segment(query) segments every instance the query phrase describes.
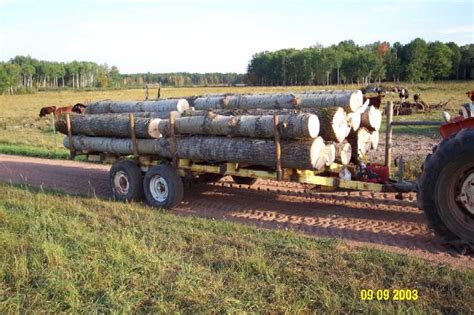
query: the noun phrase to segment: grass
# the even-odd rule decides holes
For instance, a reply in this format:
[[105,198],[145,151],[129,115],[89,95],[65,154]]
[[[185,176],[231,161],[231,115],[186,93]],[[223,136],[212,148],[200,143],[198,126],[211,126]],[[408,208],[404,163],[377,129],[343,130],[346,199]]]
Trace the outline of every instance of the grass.
[[[50,118],[39,119],[38,114],[41,107],[50,105],[63,106],[82,102],[95,101],[103,99],[115,99],[119,100],[136,99],[144,99],[144,90],[134,90],[90,91],[51,91],[25,95],[0,95],[0,143],[22,147],[26,146],[40,148],[44,152],[59,152],[57,156],[63,156],[62,135],[53,133],[52,122]],[[460,106],[468,100],[464,93],[472,88],[470,82],[439,82],[427,84],[400,84],[409,88],[411,94],[420,93],[425,101],[432,104],[450,100],[447,109],[454,115]],[[332,86],[327,87],[317,86],[300,86],[298,87],[200,87],[178,88],[162,88],[162,97],[170,97],[194,95],[199,95],[209,93],[267,93],[301,91],[324,89],[338,89],[342,87]],[[396,127],[394,133],[418,134],[433,136],[437,135],[437,127]],[[395,119],[440,120],[440,115],[438,111],[433,113],[420,113],[410,116],[400,116]],[[386,96],[385,101],[398,100],[398,94]],[[0,153],[10,153],[13,149],[0,146]],[[30,154],[28,150],[18,149],[19,153]],[[349,85],[341,88],[354,89],[358,86]]]
[[[305,238],[289,231],[268,231],[239,224],[191,217],[180,217],[137,204],[125,204],[47,192],[0,184],[0,309],[0,313],[77,313],[149,313],[306,313],[310,312],[333,313],[359,312],[364,313],[471,313],[474,308],[472,297],[474,278],[473,270],[454,270],[446,266],[428,264],[424,261],[366,248],[350,248],[338,240]],[[417,289],[419,293],[418,301],[361,301],[360,289],[395,289],[399,288]]]

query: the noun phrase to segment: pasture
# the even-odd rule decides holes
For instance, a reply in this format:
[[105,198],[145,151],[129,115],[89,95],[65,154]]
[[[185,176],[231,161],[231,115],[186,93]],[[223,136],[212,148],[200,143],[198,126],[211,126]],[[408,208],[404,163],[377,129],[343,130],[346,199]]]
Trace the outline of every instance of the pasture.
[[[0,95],[0,152],[57,158],[67,158],[67,152],[62,145],[63,136],[59,134],[53,134],[52,122],[51,117],[38,118],[40,108],[51,105],[62,106],[106,99],[131,100],[144,100],[144,90],[135,89],[133,90],[79,91],[72,91],[68,90],[60,91],[40,92],[36,94],[24,95]],[[460,105],[468,101],[465,92],[473,88],[471,82],[447,82],[437,83],[411,84],[401,83],[396,85],[408,87],[411,97],[416,93],[420,93],[425,102],[432,104],[450,100],[446,109],[452,114],[456,113]],[[161,98],[183,96],[199,95],[211,93],[267,93],[316,90],[325,89],[357,89],[357,86],[349,85],[345,86],[331,86],[253,87],[201,87],[179,88],[162,88]],[[437,134],[436,128],[414,128],[400,127],[395,129],[395,132],[414,134],[421,134],[433,136]],[[420,113],[408,116],[400,116],[395,119],[422,120],[430,119],[440,120],[440,112],[436,111],[431,113]],[[398,100],[398,94],[388,94],[383,101]],[[156,90],[150,90],[150,98],[156,95]],[[389,82],[385,86],[392,86]]]

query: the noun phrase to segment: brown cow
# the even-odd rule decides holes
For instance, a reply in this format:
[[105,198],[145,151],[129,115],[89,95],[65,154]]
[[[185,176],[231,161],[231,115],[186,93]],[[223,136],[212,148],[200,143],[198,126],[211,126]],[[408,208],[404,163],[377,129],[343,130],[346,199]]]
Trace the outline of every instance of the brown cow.
[[382,101],[382,99],[386,96],[383,94],[378,94],[377,96],[367,97],[364,96],[363,99],[364,104],[367,101],[365,100],[369,100],[369,106],[373,106],[378,109],[380,108]]
[[469,99],[470,97],[471,102],[474,102],[474,90],[470,90],[472,91],[466,92],[466,93],[468,97]]
[[55,118],[59,119],[60,118],[62,114],[72,112],[73,106],[66,106],[58,108],[54,111]]
[[87,108],[87,106],[83,104],[79,103],[75,104],[72,108],[72,112],[74,112],[80,114],[84,113],[86,108]]
[[56,106],[47,106],[49,107],[44,107],[40,109],[39,117],[43,117],[53,113],[56,111]]

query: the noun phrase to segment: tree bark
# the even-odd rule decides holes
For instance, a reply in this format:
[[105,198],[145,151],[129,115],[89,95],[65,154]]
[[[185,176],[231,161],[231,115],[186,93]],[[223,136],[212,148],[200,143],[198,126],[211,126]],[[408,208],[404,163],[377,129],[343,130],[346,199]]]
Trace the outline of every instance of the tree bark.
[[[71,121],[71,130],[73,135],[80,135],[106,137],[131,138],[131,132],[129,116],[128,114],[101,114],[99,115],[70,115]],[[138,113],[134,115],[135,129],[135,134],[137,138],[158,138],[162,135],[153,128],[157,123],[159,121],[163,121],[159,118],[153,118],[155,113],[147,113],[143,115],[145,113]],[[66,135],[67,135],[67,125],[63,116],[62,118],[56,121],[56,130]]]
[[299,104],[299,100],[294,94],[255,94],[241,95],[235,94],[237,95],[207,96],[199,97],[194,100],[194,106],[196,110],[219,109],[254,109],[258,108],[263,109],[288,109],[297,108]]
[[105,100],[96,102],[89,105],[86,110],[86,114],[120,113],[141,112],[166,112],[175,111],[182,112],[189,109],[189,103],[184,99],[170,99],[166,100],[144,101],[121,101]]
[[381,111],[377,109],[373,106],[370,106],[362,113],[361,118],[361,126],[366,128],[371,131],[377,131],[380,129],[382,120],[382,116]]
[[362,154],[366,154],[370,149],[372,145],[370,132],[365,128],[360,128],[356,131],[351,131],[347,139],[351,146],[352,150],[352,154],[351,158],[352,162],[357,163]]
[[334,107],[343,107],[346,112],[355,112],[360,109],[363,105],[363,96],[361,90],[353,91],[346,91],[337,90],[333,91],[326,91],[307,93],[301,94],[297,94],[300,100],[300,108]]
[[[271,138],[275,137],[274,128],[273,115],[268,115],[252,116],[248,115],[238,116],[228,116],[218,115],[212,112],[208,112],[203,116],[198,116],[182,117],[175,120],[175,131],[177,134],[204,135],[222,135],[237,136],[255,138]],[[319,120],[317,116],[309,113],[297,113],[299,114],[279,115],[279,129],[281,138],[286,139],[309,138],[316,138],[320,131]],[[156,128],[162,135],[167,136],[170,134],[169,120],[163,120],[158,122]]]
[[295,110],[286,109],[278,110],[249,109],[243,110],[226,110],[220,109],[204,111],[205,110],[193,111],[189,110],[183,113],[183,116],[204,116],[210,113],[215,113],[226,116],[233,115],[250,115],[259,116],[272,115],[276,113],[286,116],[292,116],[304,114],[313,114],[319,117],[319,135],[323,137],[324,140],[331,141],[342,142],[348,135],[350,128],[347,121],[347,116],[343,109],[335,107],[326,108],[319,108]]
[[[202,136],[193,136],[189,137],[176,137],[177,157],[194,160],[214,162],[234,162],[273,167],[276,165],[275,150],[275,144],[273,140]],[[325,159],[322,153],[326,147],[322,137],[308,140],[281,141],[281,158],[282,166],[286,168],[314,169],[321,164],[321,158]],[[72,136],[74,149],[86,153],[95,153],[104,152],[119,155],[129,155],[133,153],[132,140],[127,139],[98,137]],[[139,154],[148,154],[167,159],[172,158],[171,143],[170,138],[161,138],[159,139],[138,139],[137,142]],[[68,136],[64,138],[64,146],[70,149]]]

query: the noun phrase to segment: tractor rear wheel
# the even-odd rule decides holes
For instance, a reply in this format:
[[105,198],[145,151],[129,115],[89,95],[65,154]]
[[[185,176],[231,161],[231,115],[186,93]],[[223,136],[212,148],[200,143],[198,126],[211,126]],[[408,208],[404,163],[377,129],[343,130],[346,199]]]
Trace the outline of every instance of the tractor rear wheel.
[[474,246],[474,129],[464,129],[448,139],[443,140],[430,156],[425,160],[423,172],[419,180],[419,203],[426,215],[430,225],[435,231],[439,235],[447,241],[460,241]]

